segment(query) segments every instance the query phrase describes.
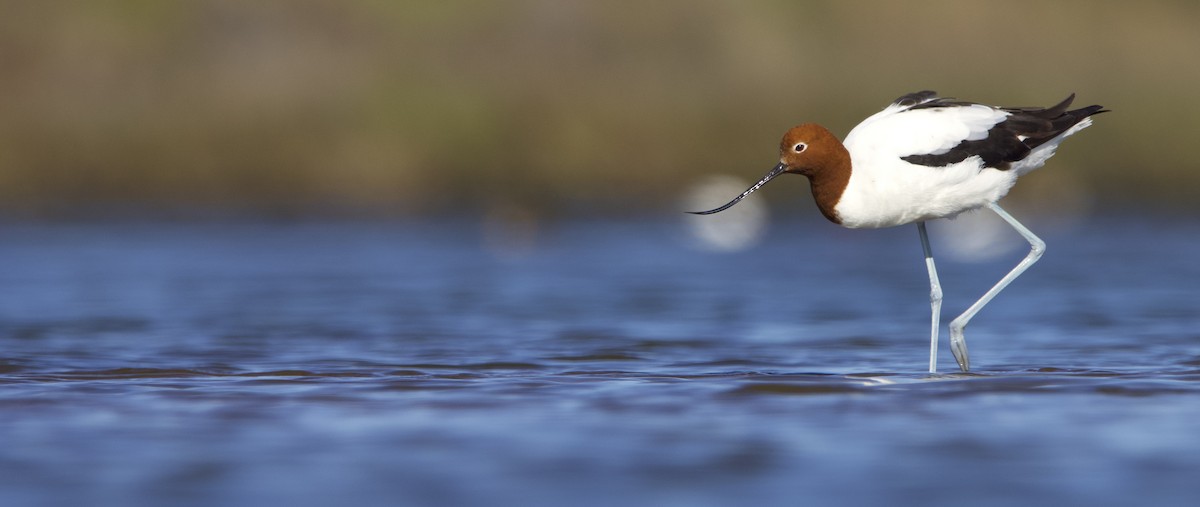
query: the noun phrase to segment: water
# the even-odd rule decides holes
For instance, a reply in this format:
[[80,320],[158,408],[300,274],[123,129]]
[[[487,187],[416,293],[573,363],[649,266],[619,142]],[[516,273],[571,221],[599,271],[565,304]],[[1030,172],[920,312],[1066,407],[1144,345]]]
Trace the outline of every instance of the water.
[[[3,226],[0,256],[0,505],[87,505],[936,505],[1185,505],[1200,499],[1200,297],[1200,225],[1129,219],[1094,221],[1079,228],[1047,232],[1048,254],[967,327],[974,371],[959,375],[944,343],[939,375],[927,375],[928,288],[915,228],[849,232],[820,222],[776,224],[762,245],[742,253],[716,254],[693,249],[675,222],[570,222],[542,226],[531,243],[497,243],[476,224],[456,220],[431,223]],[[940,260],[948,316],[961,311],[1024,254],[1015,251],[985,264]]]

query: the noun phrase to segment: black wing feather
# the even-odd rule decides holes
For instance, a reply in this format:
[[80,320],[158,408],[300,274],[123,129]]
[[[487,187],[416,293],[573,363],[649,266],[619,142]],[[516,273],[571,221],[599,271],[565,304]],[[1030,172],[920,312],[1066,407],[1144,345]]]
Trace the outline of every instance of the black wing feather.
[[[980,156],[985,166],[1003,170],[1009,168],[1011,163],[1022,160],[1030,154],[1032,150],[1058,136],[1089,116],[1107,111],[1100,106],[1095,105],[1073,110],[1067,110],[1076,96],[1072,94],[1063,101],[1048,108],[1031,107],[1017,108],[998,108],[1011,114],[1007,118],[990,129],[986,138],[963,142],[943,154],[921,154],[902,157],[907,162],[925,166],[940,167],[960,162],[972,156]],[[911,109],[919,109],[973,105],[974,103],[942,98],[933,98],[933,92],[918,92],[898,98],[896,103],[902,105],[904,100],[912,100]]]
[[910,93],[902,96],[893,101],[893,104],[906,107],[912,107],[931,100],[941,100],[936,98],[937,94],[935,91],[926,90]]

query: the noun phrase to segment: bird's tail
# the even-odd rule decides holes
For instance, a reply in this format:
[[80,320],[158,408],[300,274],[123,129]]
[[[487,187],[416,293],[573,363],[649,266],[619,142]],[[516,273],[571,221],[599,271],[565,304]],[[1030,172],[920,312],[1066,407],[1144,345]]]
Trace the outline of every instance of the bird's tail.
[[1068,136],[1091,125],[1090,116],[1108,111],[1098,104],[1072,110],[1067,110],[1075,97],[1073,93],[1063,101],[1048,108],[1011,108],[1005,109],[1012,113],[1008,119],[1009,128],[1025,136],[1023,142],[1032,150],[1052,140]]

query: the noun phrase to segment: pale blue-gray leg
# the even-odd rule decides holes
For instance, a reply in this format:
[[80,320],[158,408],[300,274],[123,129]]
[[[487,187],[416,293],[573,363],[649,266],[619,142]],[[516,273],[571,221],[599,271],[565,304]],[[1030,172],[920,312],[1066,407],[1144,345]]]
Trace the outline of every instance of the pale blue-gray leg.
[[959,316],[950,323],[950,344],[952,352],[962,371],[969,371],[969,360],[963,330],[973,316],[1002,290],[1040,258],[1045,250],[1045,243],[996,204],[992,203],[987,206],[1008,223],[1031,244],[1031,249],[1027,256],[978,300]]
[[918,226],[931,286],[930,298],[932,314],[929,372],[936,373],[938,346],[938,336],[940,324],[940,313],[942,298],[942,292],[939,281],[927,234],[925,222],[919,222]]

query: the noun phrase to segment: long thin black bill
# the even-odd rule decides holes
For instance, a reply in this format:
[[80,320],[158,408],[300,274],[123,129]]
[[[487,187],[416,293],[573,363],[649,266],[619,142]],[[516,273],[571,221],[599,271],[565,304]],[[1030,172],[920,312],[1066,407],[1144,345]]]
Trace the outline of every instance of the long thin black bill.
[[717,208],[711,210],[698,212],[686,212],[699,215],[707,215],[717,213],[725,210],[733,206],[746,197],[776,177],[785,172],[788,167],[782,162],[777,165],[759,181],[744,192],[726,204]]

